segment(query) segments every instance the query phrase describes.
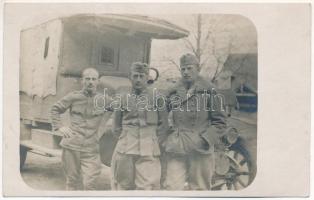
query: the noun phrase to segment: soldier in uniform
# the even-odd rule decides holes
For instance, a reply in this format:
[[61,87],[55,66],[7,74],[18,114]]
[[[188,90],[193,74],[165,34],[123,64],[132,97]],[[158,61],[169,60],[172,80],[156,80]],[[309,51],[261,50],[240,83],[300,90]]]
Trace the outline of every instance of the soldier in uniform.
[[[80,190],[82,185],[84,190],[95,190],[95,182],[100,173],[101,169],[97,131],[104,114],[104,109],[97,109],[94,104],[94,101],[97,95],[96,88],[99,82],[99,74],[97,70],[93,68],[87,68],[82,73],[82,83],[83,87],[82,90],[71,92],[52,106],[51,111],[52,127],[54,131],[58,131],[64,135],[60,144],[63,148],[62,157],[62,163],[66,178],[66,190]],[[59,115],[69,109],[71,125],[69,127],[63,126]]]
[[132,88],[120,89],[121,100],[122,104],[120,109],[115,109],[114,114],[113,132],[115,136],[119,138],[116,146],[112,160],[112,189],[117,190],[153,190],[160,189],[161,168],[160,159],[160,151],[158,139],[160,135],[164,134],[166,129],[167,119],[167,110],[159,110],[158,101],[154,100],[153,90],[147,86],[149,67],[144,63],[136,62],[131,65],[131,71],[129,77],[132,84]]
[[166,140],[163,144],[166,154],[166,176],[164,185],[167,190],[184,190],[187,182],[190,190],[210,190],[211,184],[211,178],[214,168],[214,160],[213,155],[216,131],[225,125],[225,118],[224,114],[220,112],[219,104],[219,98],[211,99],[214,90],[209,82],[199,76],[199,64],[197,58],[190,54],[184,54],[180,60],[180,67],[182,78],[174,88],[170,89],[168,93],[169,105],[168,107],[172,117],[171,121],[172,126]]

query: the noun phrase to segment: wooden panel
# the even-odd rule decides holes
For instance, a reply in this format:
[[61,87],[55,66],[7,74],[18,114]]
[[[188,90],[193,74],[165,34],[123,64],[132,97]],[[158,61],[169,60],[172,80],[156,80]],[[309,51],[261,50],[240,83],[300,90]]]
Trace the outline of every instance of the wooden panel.
[[48,148],[52,149],[56,149],[60,148],[59,144],[61,140],[61,137],[58,135],[54,134],[50,131],[47,131],[39,129],[32,129],[32,142],[35,144]]
[[[96,32],[77,32],[76,27],[70,26],[66,26],[64,30],[64,40],[62,52],[63,52],[60,73],[64,75],[67,75],[79,77],[84,69],[90,67],[96,68],[102,74],[107,74],[107,72],[115,72],[119,71],[119,60],[120,50],[119,48],[121,40],[124,36],[120,34],[115,33],[109,30],[103,33]],[[113,51],[113,64],[111,65],[101,62],[101,53],[104,46]]]
[[62,25],[60,20],[54,20],[47,23],[42,24],[33,28],[25,30],[21,32],[21,44],[20,67],[20,91],[22,91],[29,95],[36,95],[41,97],[45,97],[51,94],[53,95],[56,94],[56,79],[59,62],[59,51],[60,41],[62,33]]
[[71,72],[78,73],[79,73],[85,68],[90,67],[91,61],[90,63],[92,52],[92,44],[93,38],[91,35],[87,34],[76,34],[71,31],[73,30],[68,28],[70,27],[64,27],[63,42],[61,62],[60,71],[65,74],[71,74]]
[[146,46],[145,40],[134,37],[125,37],[121,43],[120,48],[120,50],[119,71],[128,72],[130,71],[130,67],[133,62],[147,62],[147,55],[145,51],[145,44]]

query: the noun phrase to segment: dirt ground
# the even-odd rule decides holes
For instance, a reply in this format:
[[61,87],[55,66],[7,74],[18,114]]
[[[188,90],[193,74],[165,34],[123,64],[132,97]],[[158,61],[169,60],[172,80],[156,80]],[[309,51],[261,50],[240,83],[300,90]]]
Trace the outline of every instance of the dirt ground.
[[[65,190],[65,179],[63,169],[62,171],[61,159],[56,157],[47,157],[39,155],[33,153],[29,153],[24,167],[21,172],[23,179],[27,185],[35,189],[44,190]],[[101,174],[97,181],[98,182],[97,186],[97,190],[110,190],[110,168],[104,165],[103,164]]]
[[[21,174],[26,184],[35,189],[42,190],[65,190],[65,179],[61,164],[60,158],[54,157],[47,157],[39,155],[33,153],[29,153],[26,160],[24,168],[21,172]],[[256,124],[252,124],[244,122],[238,119],[232,118],[228,119],[230,125],[236,127],[246,141],[246,145],[252,157],[253,162],[257,161],[256,160],[256,135],[257,128]],[[110,190],[110,168],[103,165],[101,174],[98,180],[98,190]]]

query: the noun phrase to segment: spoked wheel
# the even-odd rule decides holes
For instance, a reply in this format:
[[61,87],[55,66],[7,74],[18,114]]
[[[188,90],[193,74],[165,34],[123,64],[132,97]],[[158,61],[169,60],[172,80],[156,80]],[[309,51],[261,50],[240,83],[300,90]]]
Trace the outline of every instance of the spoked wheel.
[[240,190],[247,187],[251,182],[254,177],[253,169],[248,152],[243,148],[232,148],[232,149],[224,153],[223,157],[224,161],[223,162],[225,170],[218,169],[216,164],[216,171],[212,179],[212,190]]

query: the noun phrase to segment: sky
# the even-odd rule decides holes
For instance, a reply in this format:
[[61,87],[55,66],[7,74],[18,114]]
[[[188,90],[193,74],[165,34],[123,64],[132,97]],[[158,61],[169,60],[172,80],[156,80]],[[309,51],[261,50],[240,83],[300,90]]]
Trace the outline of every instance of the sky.
[[[223,61],[227,59],[227,55],[234,53],[257,53],[257,35],[255,27],[248,19],[240,15],[233,15],[214,14],[210,15],[202,15],[202,34],[204,39],[207,32],[211,31],[215,43],[202,41],[204,51],[203,58],[204,62],[203,73],[206,73],[205,77],[212,77],[218,65],[218,61],[217,57]],[[151,65],[159,69],[163,75],[170,78],[179,76],[180,75],[176,65],[179,65],[179,60],[182,55],[186,53],[191,53],[191,50],[186,47],[186,43],[184,40],[190,40],[194,45],[196,42],[193,35],[196,35],[197,26],[196,25],[196,15],[161,15],[153,17],[162,18],[189,31],[190,35],[184,39],[173,40],[153,40],[151,51]],[[210,51],[213,47],[216,51],[215,57],[211,51]]]
[[[234,38],[232,42],[233,43],[233,47],[231,51],[234,53],[257,53],[257,36],[255,26],[246,18],[240,15],[223,15],[217,14],[215,15],[203,15],[203,27],[204,35],[211,27],[211,22],[218,24],[211,30],[215,33],[215,37],[217,40],[217,45],[223,48],[223,46],[227,45],[230,34]],[[172,56],[170,57],[178,56],[182,53],[188,51],[185,47],[183,39],[177,40],[153,40],[152,47],[152,61],[159,59],[165,55]],[[162,18],[187,30],[190,31],[189,39],[193,38],[192,33],[196,32],[196,19],[195,15],[156,15],[156,17]]]

